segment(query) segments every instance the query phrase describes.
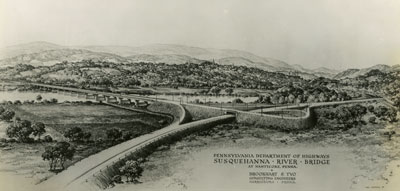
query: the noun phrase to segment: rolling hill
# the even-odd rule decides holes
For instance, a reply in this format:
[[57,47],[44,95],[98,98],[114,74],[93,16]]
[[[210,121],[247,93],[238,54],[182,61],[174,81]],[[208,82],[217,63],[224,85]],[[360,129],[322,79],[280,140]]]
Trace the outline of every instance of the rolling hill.
[[332,78],[337,79],[354,78],[363,75],[364,75],[370,71],[376,69],[381,71],[382,72],[387,73],[391,71],[392,71],[392,67],[391,67],[387,65],[376,65],[371,67],[360,69],[348,69],[339,73]]
[[310,78],[322,76],[327,77],[332,77],[338,73],[337,71],[325,68],[321,68],[313,70],[307,69],[297,65],[290,65],[280,60],[269,58],[259,56],[249,52],[239,50],[225,49],[201,48],[181,45],[163,44],[156,44],[136,47],[124,46],[63,46],[46,42],[33,42],[30,43],[11,46],[0,49],[0,67],[11,66],[18,64],[30,64],[35,66],[46,65],[50,65],[64,61],[74,62],[84,60],[105,61],[118,63],[139,62],[148,62],[172,64],[182,64],[187,62],[200,63],[203,61],[212,61],[224,65],[229,65],[253,67],[262,69],[267,71],[280,72],[284,73],[297,71],[302,76],[306,76]]
[[158,55],[142,54],[138,54],[136,55],[125,57],[128,59],[132,62],[147,62],[156,63],[175,64],[183,64],[187,62],[192,63],[198,64],[204,61],[184,55],[172,54]]
[[35,66],[45,66],[52,65],[63,62],[63,61],[74,62],[90,59],[94,61],[105,61],[119,63],[128,63],[129,61],[128,59],[120,56],[108,53],[92,52],[92,51],[76,49],[58,49],[54,50],[47,50],[35,53],[19,55],[11,58],[7,58],[0,61],[0,66],[14,66],[21,63],[24,64],[29,64]]
[[61,49],[66,48],[66,47],[46,42],[40,41],[38,42],[34,42],[5,47],[4,48],[0,48],[0,59],[12,58],[13,57],[19,56],[25,54],[29,54],[36,53],[44,51]]
[[[251,53],[244,51],[225,49],[210,49],[195,47],[186,46],[180,45],[158,44],[150,45],[136,47],[118,46],[88,46],[76,47],[76,48],[99,52],[107,52],[123,56],[146,55],[183,55],[199,60],[206,60],[210,61],[215,60],[219,63],[222,64],[245,65],[249,67],[258,67],[269,71],[284,70],[289,70],[293,68],[292,66],[282,61],[274,59],[261,57]],[[243,63],[240,61],[246,61]]]

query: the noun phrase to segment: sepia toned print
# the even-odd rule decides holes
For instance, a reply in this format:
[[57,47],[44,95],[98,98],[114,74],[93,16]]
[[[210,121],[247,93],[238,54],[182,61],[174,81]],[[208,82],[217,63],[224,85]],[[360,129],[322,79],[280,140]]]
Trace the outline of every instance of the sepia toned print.
[[120,191],[137,190],[181,190],[196,191],[221,190],[334,191],[338,190],[361,191],[398,191],[400,176],[400,56],[400,24],[400,2],[393,0],[376,1],[312,0],[207,0],[203,1],[185,0],[88,0],[56,1],[0,0],[0,188],[11,191],[98,190]]

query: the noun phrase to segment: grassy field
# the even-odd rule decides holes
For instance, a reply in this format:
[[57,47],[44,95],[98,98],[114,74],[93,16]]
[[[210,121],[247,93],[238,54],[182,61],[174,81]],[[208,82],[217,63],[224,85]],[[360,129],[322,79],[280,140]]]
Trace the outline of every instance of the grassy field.
[[[107,129],[116,128],[121,130],[124,134],[130,132],[135,137],[154,131],[163,127],[160,121],[166,121],[171,122],[168,118],[120,109],[105,105],[95,104],[71,103],[64,103],[60,104],[44,104],[22,105],[12,105],[6,106],[15,111],[16,115],[22,119],[46,123],[46,133],[52,136],[55,140],[60,141],[67,139],[62,136],[64,132],[73,127],[79,127],[92,134],[91,141],[83,143],[71,143],[76,147],[76,152],[72,161],[67,161],[65,166],[69,166],[78,161],[111,146],[117,144],[117,142],[107,141],[106,132]],[[26,178],[34,184],[39,182],[55,174],[48,171],[48,163],[42,160],[41,156],[45,147],[55,143],[34,143],[30,144],[18,143],[1,143],[0,148],[0,176],[8,176],[21,175]],[[104,141],[94,141],[100,139]]]
[[21,117],[21,118],[33,121],[39,121],[45,123],[48,127],[53,129],[62,134],[70,128],[75,127],[79,127],[86,131],[90,131],[92,134],[92,139],[105,138],[105,133],[107,129],[114,128],[120,129],[123,131],[129,131],[138,135],[147,133],[153,131],[162,127],[162,125],[158,123],[161,120],[167,120],[166,118],[162,117],[115,108],[111,106],[96,104],[84,104],[86,105],[75,103],[63,103],[61,104],[45,104],[25,105],[13,106],[12,108],[16,113],[16,115]]

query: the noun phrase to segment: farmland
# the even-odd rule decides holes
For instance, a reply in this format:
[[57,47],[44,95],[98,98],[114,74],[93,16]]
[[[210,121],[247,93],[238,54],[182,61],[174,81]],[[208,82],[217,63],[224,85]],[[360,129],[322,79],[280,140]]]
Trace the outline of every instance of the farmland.
[[[170,122],[169,118],[124,110],[105,105],[90,103],[71,103],[49,104],[37,103],[35,104],[11,105],[5,106],[15,111],[17,117],[34,122],[43,122],[46,126],[46,135],[52,136],[55,141],[68,141],[63,135],[68,129],[75,127],[80,127],[83,131],[92,133],[89,141],[81,142],[76,142],[72,143],[76,149],[75,155],[71,161],[67,161],[66,166],[69,166],[80,160],[111,146],[117,144],[125,139],[130,139],[153,131],[162,128],[166,122]],[[54,145],[54,143],[41,142],[27,143],[8,143],[2,143],[0,161],[2,165],[0,169],[0,174],[12,172],[15,175],[22,175],[29,178],[30,182],[37,183],[43,181],[55,173],[48,171],[48,165],[46,161],[43,161],[41,156],[46,146]],[[107,139],[107,129],[118,129],[125,135],[129,134],[130,136],[124,137],[117,141]],[[5,122],[1,124],[2,131],[8,126]]]

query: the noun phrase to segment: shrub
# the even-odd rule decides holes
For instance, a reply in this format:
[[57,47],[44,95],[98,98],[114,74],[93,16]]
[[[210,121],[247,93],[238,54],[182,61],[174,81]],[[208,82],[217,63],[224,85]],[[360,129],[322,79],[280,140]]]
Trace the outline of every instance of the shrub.
[[245,103],[239,98],[237,98],[232,101],[234,103]]
[[107,137],[110,140],[115,141],[122,137],[122,131],[118,129],[112,128],[114,129],[110,129],[106,131]]
[[127,180],[127,182],[138,182],[137,179],[141,176],[143,171],[143,167],[141,166],[140,161],[142,161],[142,159],[138,159],[137,161],[135,160],[130,160],[126,161],[125,165],[123,166],[119,169],[122,174],[126,176]]
[[373,113],[374,111],[374,106],[373,105],[369,105],[367,108],[369,112]]
[[127,141],[128,140],[132,139],[134,136],[132,132],[126,132],[123,136],[123,140]]
[[1,112],[0,119],[1,120],[9,121],[15,116],[15,112],[10,110],[5,110],[2,114]]
[[111,181],[112,181],[113,184],[119,184],[123,183],[122,180],[122,179],[120,175],[117,175],[113,176]]
[[76,142],[80,142],[84,140],[87,141],[90,139],[91,135],[91,133],[89,132],[84,132],[81,128],[77,127],[74,127],[66,131],[63,135],[71,141]]
[[23,121],[16,121],[8,126],[6,130],[6,135],[11,138],[15,138],[22,142],[32,142],[31,138],[28,137],[33,133],[33,129],[31,125],[31,122],[26,120],[21,120]]
[[64,169],[64,164],[66,160],[71,160],[73,157],[75,152],[75,148],[68,143],[66,142],[60,142],[53,146],[49,146],[45,148],[45,151],[42,155],[43,160],[49,160],[50,170],[54,170],[57,169],[57,166],[61,167],[61,169]]
[[52,142],[53,140],[53,139],[50,135],[46,135],[43,139],[44,142]]
[[55,98],[51,98],[50,101],[52,103],[58,103],[58,100]]
[[373,124],[377,123],[376,122],[376,117],[372,116],[373,117],[370,117],[368,121]]

